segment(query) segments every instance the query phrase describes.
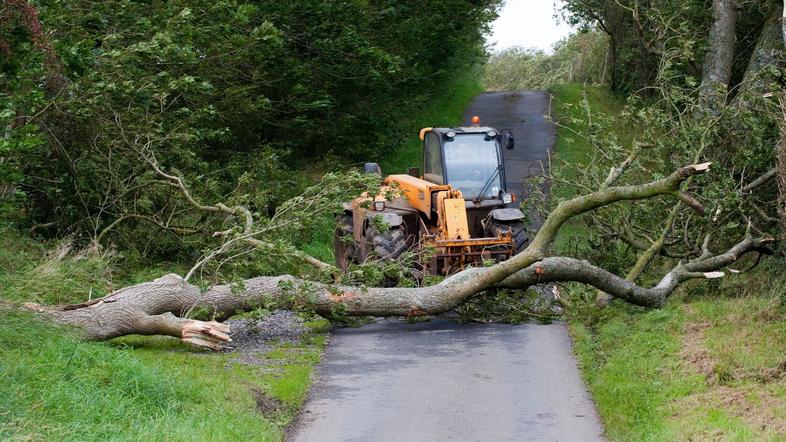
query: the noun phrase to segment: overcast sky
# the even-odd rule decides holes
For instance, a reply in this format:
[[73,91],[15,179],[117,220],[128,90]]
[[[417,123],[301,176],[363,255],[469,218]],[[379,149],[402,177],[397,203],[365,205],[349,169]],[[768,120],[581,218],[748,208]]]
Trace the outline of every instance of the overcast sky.
[[515,46],[539,48],[550,52],[553,44],[569,34],[571,29],[565,22],[560,23],[554,18],[555,8],[555,1],[561,3],[561,0],[506,0],[498,19],[492,24],[492,34],[487,42],[494,45],[492,50],[500,50]]

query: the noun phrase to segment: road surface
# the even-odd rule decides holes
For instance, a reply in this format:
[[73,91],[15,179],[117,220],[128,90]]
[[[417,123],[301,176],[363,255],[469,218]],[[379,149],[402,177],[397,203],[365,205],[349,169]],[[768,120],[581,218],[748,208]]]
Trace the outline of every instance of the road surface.
[[[381,320],[356,328],[339,328],[334,330],[324,358],[317,371],[317,379],[299,419],[289,436],[292,441],[561,441],[603,441],[601,424],[578,371],[566,325],[562,323],[510,325],[499,324],[485,325],[460,324],[449,319],[438,318],[427,322],[410,324],[402,320]],[[556,137],[555,128],[542,117],[549,109],[549,94],[536,92],[480,94],[466,111],[466,122],[473,115],[480,115],[482,124],[513,131],[517,148],[505,152],[508,191],[519,193],[524,190],[526,177],[541,170]]]
[[515,138],[515,148],[511,150],[502,149],[505,160],[505,170],[508,192],[517,194],[517,202],[521,201],[522,193],[527,189],[526,182],[527,178],[533,175],[541,175],[548,164],[549,151],[553,148],[556,137],[556,126],[543,117],[551,112],[549,94],[545,92],[496,92],[479,95],[467,109],[464,118],[464,124],[468,124],[472,116],[480,116],[481,124],[497,128],[498,130],[511,129]]

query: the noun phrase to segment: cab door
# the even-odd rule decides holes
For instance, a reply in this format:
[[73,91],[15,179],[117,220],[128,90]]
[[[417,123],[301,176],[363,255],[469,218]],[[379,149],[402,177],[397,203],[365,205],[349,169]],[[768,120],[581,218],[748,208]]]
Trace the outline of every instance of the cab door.
[[444,161],[443,161],[440,135],[433,131],[425,133],[424,144],[424,180],[436,184],[441,185],[445,185]]

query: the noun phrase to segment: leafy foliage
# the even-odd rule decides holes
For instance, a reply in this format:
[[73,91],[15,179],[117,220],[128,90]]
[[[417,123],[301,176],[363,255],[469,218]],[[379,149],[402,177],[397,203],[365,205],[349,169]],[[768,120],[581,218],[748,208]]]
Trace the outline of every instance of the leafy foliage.
[[508,49],[492,55],[486,65],[484,81],[488,88],[494,90],[540,90],[549,89],[555,85],[575,82],[599,84],[604,83],[607,69],[607,61],[608,37],[597,31],[588,31],[574,34],[555,45],[554,54],[547,54],[541,50],[536,49],[516,48]]
[[[631,0],[565,0],[563,7],[564,15],[569,23],[586,28],[598,28],[610,37],[610,83],[612,90],[627,93],[634,92],[652,84],[658,77],[663,58],[667,57],[682,78],[701,78],[703,60],[708,44],[708,33],[712,20],[710,0],[694,0],[675,2],[662,2]],[[769,0],[739,2],[733,84],[741,81],[768,12],[774,3]]]
[[[304,191],[314,178],[291,172],[318,163],[330,168],[350,161],[378,159],[395,150],[405,137],[407,111],[422,106],[456,75],[483,60],[482,36],[496,13],[498,0],[381,1],[367,2],[267,2],[252,4],[233,1],[179,1],[154,3],[119,0],[100,2],[12,1],[36,12],[51,50],[40,47],[33,32],[17,23],[15,10],[4,8],[0,41],[13,52],[2,66],[3,83],[0,122],[7,127],[0,153],[4,158],[0,181],[15,183],[27,195],[20,204],[31,223],[46,225],[48,235],[72,233],[83,239],[96,239],[111,226],[111,241],[144,254],[170,255],[190,248],[169,233],[198,235],[207,232],[203,215],[186,209],[176,191],[162,183],[144,160],[154,155],[163,171],[180,175],[200,202],[248,205],[262,219],[273,217],[282,204]],[[48,69],[50,54],[54,54],[58,70]],[[157,225],[161,233],[153,240],[148,232]],[[13,126],[19,115],[25,124]]]

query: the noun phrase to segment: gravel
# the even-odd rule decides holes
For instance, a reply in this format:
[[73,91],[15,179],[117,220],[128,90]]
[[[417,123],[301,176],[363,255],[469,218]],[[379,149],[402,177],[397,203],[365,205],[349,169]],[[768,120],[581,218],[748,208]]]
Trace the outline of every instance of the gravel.
[[301,336],[305,331],[305,327],[301,318],[294,313],[286,310],[277,310],[262,319],[231,319],[224,322],[231,328],[232,347],[230,351],[239,353],[241,355],[234,361],[251,365],[265,365],[264,355],[273,349],[276,344],[285,343],[299,343]]

